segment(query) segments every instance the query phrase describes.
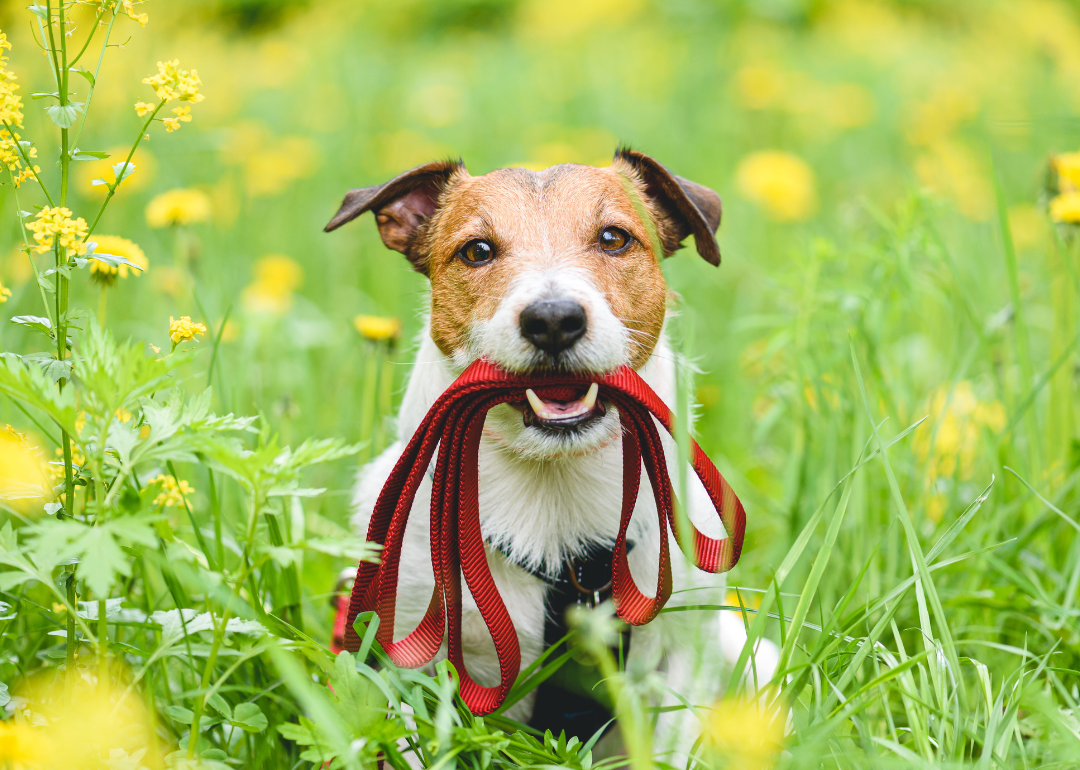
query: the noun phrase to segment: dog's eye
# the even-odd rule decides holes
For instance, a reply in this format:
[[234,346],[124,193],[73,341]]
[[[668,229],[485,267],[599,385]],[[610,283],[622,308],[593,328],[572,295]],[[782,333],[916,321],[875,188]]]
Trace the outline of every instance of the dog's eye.
[[465,263],[471,266],[477,266],[485,264],[491,261],[495,255],[494,247],[487,241],[478,239],[469,242],[459,250],[458,255]]
[[625,231],[616,227],[606,227],[600,232],[599,239],[600,248],[604,251],[610,253],[618,253],[626,249],[632,241],[632,237]]

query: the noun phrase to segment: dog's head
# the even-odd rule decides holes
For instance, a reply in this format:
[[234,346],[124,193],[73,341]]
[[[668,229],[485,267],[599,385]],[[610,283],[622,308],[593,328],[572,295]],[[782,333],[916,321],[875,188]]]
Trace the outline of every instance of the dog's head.
[[[518,168],[502,169],[473,178],[460,162],[435,162],[409,170],[383,185],[351,190],[326,230],[333,230],[371,209],[385,245],[400,252],[431,281],[431,337],[460,370],[481,356],[509,371],[520,373],[554,368],[595,375],[608,373],[625,364],[639,370],[651,357],[666,317],[667,291],[653,243],[668,257],[692,233],[699,255],[716,266],[721,258],[714,235],[721,218],[721,198],[712,190],[674,175],[649,156],[626,149],[618,151],[610,168],[565,164],[537,172]],[[591,389],[569,404],[536,399],[491,410],[487,433],[524,455],[543,456],[590,451],[618,435],[618,420]]]

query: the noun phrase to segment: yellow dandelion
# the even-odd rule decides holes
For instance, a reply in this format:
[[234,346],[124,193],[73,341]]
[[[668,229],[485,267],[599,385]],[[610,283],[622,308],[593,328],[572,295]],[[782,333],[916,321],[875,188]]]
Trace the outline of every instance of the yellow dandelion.
[[748,700],[733,699],[721,701],[715,705],[708,720],[705,738],[710,751],[723,758],[726,767],[738,768],[742,770],[768,770],[776,765],[781,750],[784,731],[784,721],[780,716]]
[[44,731],[26,722],[10,720],[0,721],[0,763],[5,767],[23,768],[46,767],[51,754],[50,747]]
[[1063,193],[1080,191],[1080,152],[1060,153],[1053,157],[1051,164],[1057,174],[1059,191]]
[[1080,191],[1071,191],[1060,194],[1050,201],[1050,215],[1053,222],[1080,224]]
[[194,322],[187,315],[177,320],[170,317],[169,335],[175,349],[176,345],[186,341],[196,341],[195,336],[205,336],[207,332],[206,326],[200,323]]
[[797,221],[806,219],[812,214],[816,206],[815,178],[812,169],[801,159],[794,155],[779,151],[758,151],[741,161],[736,171],[736,181],[743,195],[766,210],[772,217],[780,221]]
[[51,487],[50,477],[46,464],[39,451],[28,443],[26,437],[8,426],[0,431],[0,499],[13,500],[42,498]]
[[142,249],[132,241],[117,236],[105,235],[97,235],[93,239],[97,244],[94,254],[112,255],[125,258],[143,270],[137,270],[124,263],[114,266],[94,258],[91,262],[91,278],[105,286],[112,286],[118,278],[125,279],[130,275],[137,276],[148,268],[148,262]]
[[257,262],[255,268],[255,279],[242,293],[242,303],[249,312],[281,314],[289,310],[293,303],[293,292],[301,285],[303,278],[303,269],[295,261],[284,255],[277,254],[264,257]]
[[[120,679],[91,684],[79,679],[68,689],[52,677],[39,677],[17,693],[20,697],[15,719],[1,723],[0,763],[5,767],[36,768],[160,767],[164,765],[153,736],[153,722],[147,712],[143,696]],[[15,755],[10,758],[4,753],[5,748]]]
[[937,389],[923,408],[930,418],[917,429],[913,438],[913,448],[917,457],[928,464],[927,481],[931,485],[939,478],[947,478],[956,475],[962,480],[968,480],[974,473],[983,431],[998,432],[1004,429],[1006,422],[1005,409],[999,401],[980,401],[971,382],[962,381],[953,386],[947,383]]
[[83,241],[88,232],[88,226],[84,219],[80,217],[73,219],[71,210],[64,207],[45,207],[36,214],[35,220],[27,224],[26,228],[33,232],[36,243],[33,250],[37,253],[45,253],[51,251],[57,243],[67,252],[82,255],[86,250],[86,245]]
[[161,491],[154,499],[154,506],[171,507],[182,507],[186,498],[190,497],[196,491],[184,480],[178,482],[172,476],[160,475],[151,480],[150,484],[161,484]]
[[365,338],[375,342],[396,340],[400,335],[403,326],[398,319],[393,317],[382,317],[367,315],[359,315],[354,318],[353,323],[358,332]]
[[165,192],[153,198],[147,206],[145,213],[147,224],[154,228],[162,228],[174,225],[185,225],[209,221],[211,211],[211,203],[209,197],[202,191],[191,188],[180,188]]
[[785,96],[786,88],[785,73],[775,66],[767,64],[746,65],[736,73],[734,80],[736,92],[744,106],[749,109],[758,110],[766,109],[778,105]]

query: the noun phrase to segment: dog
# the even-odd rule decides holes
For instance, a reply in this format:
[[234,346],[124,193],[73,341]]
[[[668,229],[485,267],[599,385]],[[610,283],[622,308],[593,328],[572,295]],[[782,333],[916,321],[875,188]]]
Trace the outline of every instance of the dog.
[[[332,230],[372,210],[382,241],[430,280],[430,307],[396,422],[398,440],[361,470],[355,490],[353,527],[365,532],[376,498],[405,445],[433,403],[473,361],[483,357],[512,373],[564,370],[598,378],[624,365],[634,368],[668,405],[676,402],[676,357],[664,331],[673,301],[659,265],[692,234],[698,255],[714,266],[721,262],[715,234],[721,219],[721,199],[713,190],[675,175],[651,157],[623,147],[606,169],[565,163],[540,171],[506,167],[474,178],[459,160],[432,162],[405,172],[384,184],[351,190],[325,230]],[[526,402],[498,405],[487,414],[479,451],[480,515],[489,566],[518,634],[523,668],[531,664],[551,642],[553,584],[577,564],[608,553],[618,530],[622,489],[619,415],[590,389],[572,402],[547,402],[530,392]],[[725,670],[738,657],[746,641],[743,619],[736,612],[669,612],[630,632],[626,665],[631,672],[660,672],[667,689],[656,687],[658,705],[679,705],[673,691],[697,704],[710,705],[720,694]],[[434,584],[430,557],[428,508],[432,485],[428,477],[417,494],[402,548],[397,611],[398,638],[417,626],[427,607]],[[640,491],[629,533],[629,562],[636,584],[648,594],[656,584],[660,532],[653,498],[647,488]],[[487,686],[499,682],[499,665],[483,619],[465,588],[461,639],[469,672]],[[722,603],[723,577],[695,571],[672,541],[675,594],[667,606]],[[703,729],[699,715],[676,709],[659,716],[655,746],[685,754]],[[707,536],[722,537],[724,529],[697,477],[690,473],[688,516]],[[534,692],[508,709],[508,717],[535,724],[565,701]],[[769,681],[774,650],[765,642],[757,648],[757,681]],[[676,479],[674,442],[663,433],[671,476]],[[596,586],[592,592],[596,600],[608,586]]]

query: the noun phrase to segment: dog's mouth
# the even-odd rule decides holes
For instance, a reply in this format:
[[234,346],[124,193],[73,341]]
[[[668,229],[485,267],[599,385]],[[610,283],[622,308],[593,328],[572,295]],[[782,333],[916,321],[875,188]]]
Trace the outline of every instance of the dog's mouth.
[[522,412],[524,426],[529,427],[537,427],[554,431],[570,431],[577,430],[596,419],[602,417],[606,412],[605,406],[598,398],[598,385],[594,382],[576,399],[569,401],[561,401],[544,399],[531,389],[526,390],[526,401],[510,403],[512,407]]

